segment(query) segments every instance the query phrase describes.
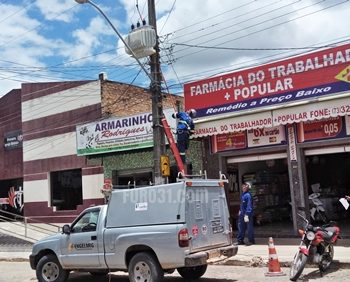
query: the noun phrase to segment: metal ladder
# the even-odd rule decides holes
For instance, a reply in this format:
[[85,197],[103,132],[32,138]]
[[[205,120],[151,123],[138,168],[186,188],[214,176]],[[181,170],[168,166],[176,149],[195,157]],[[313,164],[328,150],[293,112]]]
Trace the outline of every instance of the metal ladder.
[[181,172],[183,175],[186,172],[184,164],[180,156],[175,140],[171,132],[171,129],[165,117],[161,119],[161,120],[164,130],[166,136],[170,146],[172,152],[178,167],[180,173]]

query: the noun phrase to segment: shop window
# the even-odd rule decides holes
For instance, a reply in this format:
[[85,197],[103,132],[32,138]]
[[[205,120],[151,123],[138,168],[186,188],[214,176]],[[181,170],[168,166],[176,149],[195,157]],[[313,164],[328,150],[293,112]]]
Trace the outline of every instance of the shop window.
[[122,172],[118,172],[114,171],[114,177],[117,188],[130,188],[146,186],[152,184],[152,172],[150,171],[136,171]]
[[53,207],[57,210],[73,210],[77,209],[77,206],[82,204],[82,176],[81,169],[77,169],[75,170],[70,170],[54,172],[51,172],[50,176],[51,180],[51,203]]
[[242,175],[242,183],[245,182],[251,183],[252,187],[250,191],[253,197],[253,201],[255,221],[256,225],[263,225],[267,223],[280,222],[286,222],[291,220],[290,190],[289,185],[288,169],[286,159],[272,159],[270,160],[246,163],[242,163],[239,165]]
[[306,156],[305,159],[305,164],[307,183],[309,198],[309,203],[311,218],[318,222],[324,220],[318,212],[324,210],[327,219],[338,221],[344,220],[345,222],[349,217],[349,209],[347,212],[338,200],[348,194],[350,194],[350,153],[335,153],[333,154],[322,154]]

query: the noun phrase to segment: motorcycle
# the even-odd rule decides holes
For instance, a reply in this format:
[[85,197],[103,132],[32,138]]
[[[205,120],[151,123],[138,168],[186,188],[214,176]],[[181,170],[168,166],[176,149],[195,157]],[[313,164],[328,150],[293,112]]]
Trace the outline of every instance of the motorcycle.
[[315,226],[311,225],[307,219],[300,214],[298,214],[305,222],[305,229],[299,229],[299,234],[302,236],[300,246],[299,244],[299,249],[295,255],[290,270],[290,280],[295,281],[299,278],[307,262],[314,263],[318,265],[322,277],[324,271],[328,269],[333,260],[334,252],[334,246],[339,238],[340,228],[332,221],[327,224],[320,226]]

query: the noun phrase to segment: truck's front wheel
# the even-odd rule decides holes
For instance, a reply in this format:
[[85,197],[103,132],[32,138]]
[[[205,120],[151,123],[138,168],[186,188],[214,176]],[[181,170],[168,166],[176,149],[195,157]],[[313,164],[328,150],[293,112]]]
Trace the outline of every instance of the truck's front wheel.
[[190,267],[186,267],[178,268],[177,270],[178,272],[183,278],[188,279],[194,280],[199,278],[204,275],[207,269],[207,265],[199,265],[201,266]]
[[141,252],[134,255],[130,261],[128,268],[130,282],[159,282],[163,280],[164,276],[164,272],[156,258],[152,254]]
[[36,275],[39,282],[64,282],[68,278],[69,272],[69,271],[63,269],[57,259],[55,255],[49,254],[44,256],[40,259],[36,268]]

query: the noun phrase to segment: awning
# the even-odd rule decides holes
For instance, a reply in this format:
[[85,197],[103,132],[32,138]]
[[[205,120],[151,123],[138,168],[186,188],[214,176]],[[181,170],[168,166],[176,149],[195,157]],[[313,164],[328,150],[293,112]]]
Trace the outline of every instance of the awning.
[[270,111],[268,112],[264,112],[248,115],[242,115],[234,117],[217,120],[210,121],[201,123],[195,123],[195,137],[200,137],[213,135],[246,130],[249,129],[267,127],[273,127],[272,119],[272,115]]
[[272,112],[274,125],[280,124],[297,123],[307,121],[318,120],[332,117],[343,116],[350,114],[350,96],[345,98],[337,99],[321,101],[314,103],[309,103],[304,105],[293,107],[286,108],[282,109],[277,109]]
[[227,158],[227,163],[229,164],[234,163],[238,163],[256,161],[268,160],[277,159],[286,159],[287,157],[287,153],[275,153],[271,154],[261,154],[257,155],[243,156],[231,157]]
[[195,123],[195,133],[194,137],[201,137],[227,133],[240,131],[258,128],[271,127],[275,126],[308,121],[340,116],[350,115],[350,97],[343,98],[328,100],[323,100],[320,98],[316,103],[314,99],[303,105],[288,107],[251,114],[244,114],[210,121],[198,120]]

